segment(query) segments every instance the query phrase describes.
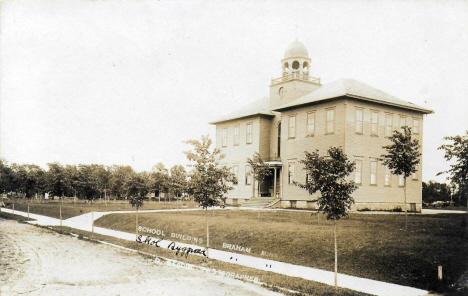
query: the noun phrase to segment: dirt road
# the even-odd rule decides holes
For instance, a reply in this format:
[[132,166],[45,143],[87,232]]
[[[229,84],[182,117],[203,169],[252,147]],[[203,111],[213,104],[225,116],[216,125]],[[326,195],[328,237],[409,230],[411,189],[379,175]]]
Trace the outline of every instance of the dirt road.
[[246,283],[226,277],[166,266],[157,265],[152,260],[146,259],[138,255],[107,246],[91,243],[43,229],[9,220],[0,219],[0,296],[13,295],[130,295],[281,295],[252,284]]

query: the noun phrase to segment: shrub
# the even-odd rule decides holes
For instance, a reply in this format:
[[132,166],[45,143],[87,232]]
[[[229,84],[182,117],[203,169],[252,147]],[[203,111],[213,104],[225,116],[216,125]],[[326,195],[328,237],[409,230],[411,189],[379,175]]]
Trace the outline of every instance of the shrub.
[[392,212],[402,212],[402,208],[401,207],[397,207],[393,209],[392,208]]
[[372,211],[370,209],[366,207],[367,208],[363,208],[356,210],[360,212],[368,211]]

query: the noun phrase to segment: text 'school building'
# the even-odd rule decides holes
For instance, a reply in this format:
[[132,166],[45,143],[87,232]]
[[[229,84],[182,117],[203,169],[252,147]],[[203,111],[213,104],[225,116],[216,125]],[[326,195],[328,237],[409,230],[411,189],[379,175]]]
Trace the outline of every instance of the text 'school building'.
[[[386,138],[394,131],[405,125],[411,127],[414,138],[418,139],[422,149],[424,115],[434,112],[420,106],[399,99],[353,79],[342,79],[322,86],[320,79],[309,76],[311,62],[306,47],[297,40],[288,47],[282,60],[282,76],[271,81],[270,96],[256,101],[245,107],[213,122],[216,126],[216,145],[226,156],[222,163],[231,168],[236,175],[238,181],[228,195],[227,203],[236,205],[244,203],[262,205],[276,202],[275,206],[305,208],[314,208],[313,197],[306,191],[293,184],[294,180],[301,183],[306,183],[306,173],[299,162],[304,158],[304,151],[314,151],[318,149],[323,156],[330,146],[341,146],[349,159],[355,161],[357,167],[350,177],[358,184],[358,188],[354,193],[355,209],[388,209],[403,208],[403,177],[392,175],[387,167],[383,166],[380,157],[385,152],[382,146],[392,143]],[[407,194],[408,210],[420,212],[422,200],[421,190],[422,186],[421,175],[422,167],[420,163],[417,172],[407,179]],[[246,159],[253,158],[254,152],[259,152],[262,158],[270,164],[274,173],[257,188]]]

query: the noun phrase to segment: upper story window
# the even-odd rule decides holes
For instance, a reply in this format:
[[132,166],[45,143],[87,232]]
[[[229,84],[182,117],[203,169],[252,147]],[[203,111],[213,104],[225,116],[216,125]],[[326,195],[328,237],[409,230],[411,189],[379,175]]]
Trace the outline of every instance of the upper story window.
[[403,187],[405,182],[404,180],[404,176],[402,175],[398,175],[398,186]]
[[[361,108],[356,108],[356,112],[355,129],[355,133],[362,134],[363,132],[363,109]],[[328,112],[327,115],[328,117]]]
[[412,173],[412,180],[418,180],[418,177],[419,165],[416,165],[416,171]]
[[237,146],[239,145],[239,126],[235,126],[234,129],[234,145]]
[[246,142],[247,144],[251,144],[252,142],[252,124],[247,124],[246,127]]
[[288,137],[289,138],[295,138],[296,132],[296,119],[295,115],[289,117]]
[[227,128],[223,128],[222,131],[222,147],[226,147],[227,145]]
[[371,159],[370,164],[370,184],[373,185],[377,185],[377,160],[375,159]]
[[251,185],[251,167],[248,163],[245,167],[245,184],[247,185]]
[[232,170],[233,175],[234,173],[235,179],[233,182],[234,185],[237,185],[238,183],[238,165],[233,165]]
[[372,110],[371,113],[371,135],[378,136],[378,122],[379,112],[374,110]]
[[385,170],[385,178],[384,185],[387,186],[391,186],[391,178],[392,174],[390,168],[387,166]]
[[326,134],[329,134],[334,132],[334,108],[330,109],[327,109],[326,112]]
[[415,134],[419,134],[419,119],[417,118],[413,118],[413,133]]
[[403,127],[407,125],[406,122],[406,116],[400,115],[400,129],[403,130]]
[[355,161],[356,165],[355,170],[355,183],[358,184],[362,184],[362,159],[356,159]]
[[295,162],[288,162],[288,184],[293,184],[295,180]]
[[386,114],[386,120],[385,133],[385,137],[390,137],[392,135],[393,121],[393,114]]
[[315,112],[309,112],[311,113],[307,113],[307,135],[312,136],[315,134]]

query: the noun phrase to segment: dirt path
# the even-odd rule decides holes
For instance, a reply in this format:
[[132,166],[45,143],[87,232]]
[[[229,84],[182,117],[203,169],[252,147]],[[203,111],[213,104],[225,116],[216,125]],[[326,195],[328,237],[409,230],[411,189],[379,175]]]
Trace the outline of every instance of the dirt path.
[[14,221],[0,219],[0,295],[106,295],[281,295],[252,284],[246,283],[226,277],[171,267],[158,265],[152,261],[143,257],[107,246],[95,244]]

